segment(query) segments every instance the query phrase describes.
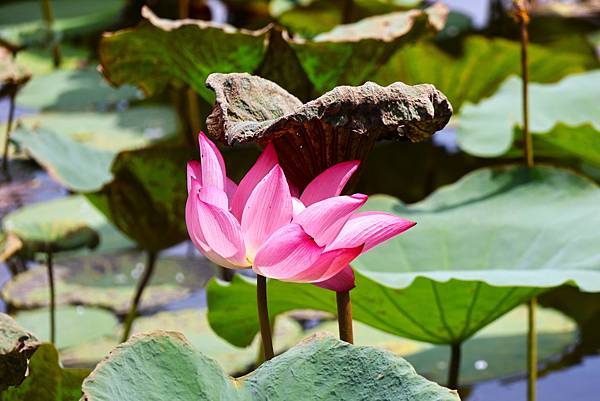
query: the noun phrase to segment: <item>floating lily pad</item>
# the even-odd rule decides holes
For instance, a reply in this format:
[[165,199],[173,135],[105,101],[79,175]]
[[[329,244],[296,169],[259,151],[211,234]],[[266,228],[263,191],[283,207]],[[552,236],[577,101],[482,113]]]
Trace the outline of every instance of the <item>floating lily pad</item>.
[[97,190],[112,180],[111,165],[119,151],[141,148],[160,139],[167,138],[179,130],[176,114],[170,107],[154,106],[138,106],[121,112],[99,113],[86,112],[72,113],[44,113],[22,119],[21,126],[14,131],[13,139],[19,144],[58,181],[71,190],[81,192]]
[[[386,332],[412,339],[439,344],[449,344],[465,341],[481,329],[518,305],[549,288],[565,284],[575,285],[584,291],[600,292],[600,256],[598,252],[600,216],[597,212],[600,201],[600,191],[594,182],[564,170],[548,167],[526,168],[513,166],[509,167],[476,170],[456,183],[436,191],[424,201],[408,206],[389,196],[373,196],[367,203],[367,209],[387,211],[417,222],[411,232],[383,244],[358,258],[353,265],[356,272],[356,288],[352,291],[353,317],[357,320]],[[237,346],[247,344],[258,330],[255,311],[247,306],[255,290],[254,284],[236,276],[231,284],[223,285],[213,281],[208,286],[209,322],[217,333]],[[335,298],[333,293],[315,286],[271,281],[269,285],[269,309],[273,316],[288,310],[310,308],[335,313]]]
[[113,180],[96,193],[85,194],[89,200],[112,221],[115,225],[144,249],[150,251],[159,251],[179,243],[188,238],[184,215],[187,192],[185,188],[185,164],[193,158],[192,149],[182,146],[161,144],[137,150],[120,152],[112,166]]
[[0,313],[0,393],[10,386],[19,385],[24,379],[27,373],[29,360],[40,344],[35,336],[21,327],[8,315]]
[[[116,316],[109,312],[104,310],[82,306],[59,306],[56,310],[56,347],[59,349],[66,348],[87,341],[99,339],[114,332],[118,323]],[[38,338],[43,341],[49,341],[50,335],[50,326],[49,310],[44,308],[28,311],[21,311],[16,314],[15,319],[19,324],[35,333]]]
[[[524,373],[526,369],[527,326],[527,307],[521,306],[508,313],[480,331],[462,345],[462,358],[460,375],[461,383],[466,385],[485,380],[502,378]],[[354,344],[376,346],[393,352],[405,358],[415,367],[416,371],[433,381],[442,382],[446,381],[450,349],[446,346],[435,346],[391,335],[358,322],[354,322]],[[558,357],[577,342],[577,332],[575,323],[560,313],[547,309],[539,308],[536,315],[538,346],[538,360],[542,364]],[[337,335],[337,322],[328,322],[316,327],[314,331],[326,331]]]
[[346,160],[366,158],[376,141],[382,139],[400,139],[417,142],[428,138],[447,124],[452,114],[451,106],[443,94],[431,85],[408,86],[398,82],[386,87],[370,82],[357,87],[341,86],[310,102],[303,104],[296,98],[274,83],[259,77],[244,73],[222,74],[216,73],[209,76],[207,86],[216,92],[216,105],[207,120],[209,134],[229,144],[241,143],[254,141],[263,144],[270,142],[274,144],[287,177],[299,188],[303,188],[313,178],[330,166]]
[[[123,4],[120,0],[108,0],[100,2],[92,0],[51,0],[54,18],[53,30],[59,38],[80,34],[98,31],[114,23]],[[42,4],[36,0],[22,0],[18,1],[6,2],[0,7],[0,38],[16,46],[35,45],[45,43],[48,39],[48,33],[42,13]]]
[[[570,76],[555,84],[530,84],[530,127],[538,153],[539,148],[553,148],[600,166],[600,106],[597,101],[600,90],[600,70],[592,72]],[[505,82],[494,96],[476,105],[468,104],[463,108],[457,131],[458,144],[465,151],[476,156],[495,157],[507,153],[511,148],[516,138],[520,138],[520,130],[522,115],[520,91],[522,86],[520,79],[513,77]]]
[[131,242],[112,226],[83,196],[75,195],[67,197],[26,206],[6,215],[2,222],[5,231],[16,236],[23,243],[24,251],[31,252],[58,252],[75,250],[87,247],[93,248],[97,246],[99,251],[105,251],[119,249],[131,246]]
[[205,399],[294,401],[307,399],[322,400],[334,398],[346,400],[379,399],[438,401],[460,400],[456,392],[446,389],[419,376],[407,362],[390,353],[373,348],[353,346],[330,337],[313,337],[261,366],[254,372],[239,379],[234,379],[226,375],[214,360],[197,351],[182,335],[172,332],[156,332],[137,336],[113,350],[109,358],[101,362],[83,384],[84,398],[88,401],[98,401],[118,398],[123,401],[143,399],[163,399],[172,397],[173,389],[178,389],[177,399],[181,401]]
[[29,367],[29,374],[25,381],[17,388],[12,388],[2,393],[2,401],[76,401],[80,399],[81,395],[81,385],[83,381],[90,373],[90,369],[80,369],[62,368],[59,361],[57,350],[50,344],[42,344],[37,350],[31,359]]
[[[139,98],[138,91],[135,87],[125,85],[117,89],[111,88],[94,66],[82,69],[72,70],[60,70],[44,75],[34,77],[28,86],[20,94],[17,101],[19,106],[34,109],[49,111],[104,111],[120,102],[132,100]],[[70,129],[77,129],[75,126]]]
[[[213,94],[203,86],[206,77],[212,72],[252,71],[258,67],[266,50],[267,43],[266,39],[267,29],[252,31],[234,28],[233,26],[197,20],[186,20],[174,21],[157,18],[148,7],[143,7],[142,14],[144,19],[136,28],[105,34],[101,43],[99,54],[105,76],[116,85],[127,83],[141,87],[148,94],[159,92],[169,85],[188,85],[194,89],[207,101],[212,102]],[[178,43],[178,47],[173,47],[172,43]]]
[[[231,345],[216,335],[210,327],[206,319],[206,311],[188,309],[174,312],[162,312],[149,316],[136,319],[133,328],[134,334],[160,330],[177,331],[186,336],[191,344],[198,350],[210,357],[215,359],[228,374],[235,374],[244,373],[255,364],[259,353],[259,338],[257,337],[249,347],[239,348]],[[97,341],[87,342],[60,352],[64,363],[70,366],[94,366],[110,352],[119,343],[117,335]],[[276,353],[281,353],[292,347],[303,337],[301,326],[295,321],[285,316],[281,316],[276,320],[273,340]]]
[[[141,253],[107,254],[93,256],[59,259],[54,265],[56,299],[58,304],[80,304],[110,309],[121,315],[126,314],[140,277],[144,270],[145,256]],[[203,288],[207,281],[213,275],[213,270],[204,259],[191,258],[159,257],[152,278],[144,292],[139,309],[143,312],[156,309],[167,304],[188,298],[193,291]],[[2,291],[2,297],[9,304],[16,308],[35,308],[48,305],[47,273],[43,265],[20,274],[7,283]]]

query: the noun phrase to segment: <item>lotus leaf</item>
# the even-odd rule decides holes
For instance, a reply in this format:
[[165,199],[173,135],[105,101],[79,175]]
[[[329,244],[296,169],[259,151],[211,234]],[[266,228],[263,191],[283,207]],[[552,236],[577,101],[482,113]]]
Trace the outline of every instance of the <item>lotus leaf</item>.
[[37,338],[17,324],[10,316],[0,313],[0,393],[10,386],[19,385],[24,379],[27,373],[29,360],[40,344]]

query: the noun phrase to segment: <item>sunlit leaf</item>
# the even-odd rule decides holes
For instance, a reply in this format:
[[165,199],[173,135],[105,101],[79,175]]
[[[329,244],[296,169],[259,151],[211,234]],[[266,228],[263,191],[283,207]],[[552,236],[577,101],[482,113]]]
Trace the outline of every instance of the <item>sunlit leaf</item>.
[[24,379],[27,373],[29,360],[40,344],[35,336],[20,326],[8,315],[0,313],[0,393],[10,386],[19,385]]
[[83,383],[84,397],[89,401],[97,401],[117,398],[122,401],[171,397],[173,389],[177,389],[177,398],[181,401],[204,399],[240,400],[305,400],[308,395],[315,400],[336,398],[346,400],[379,399],[438,401],[459,400],[457,393],[441,387],[420,377],[409,364],[393,354],[372,348],[353,346],[330,337],[314,337],[300,344],[260,367],[254,372],[239,379],[234,379],[226,375],[216,362],[194,349],[181,334],[170,332],[157,332],[138,336],[113,350],[109,358],[102,362]]
[[29,374],[25,381],[17,388],[12,388],[2,393],[2,401],[76,401],[80,399],[81,395],[81,385],[86,376],[90,373],[90,369],[81,369],[63,368],[60,363],[58,353],[54,347],[50,344],[42,344],[37,350],[31,359],[29,370]]
[[[578,157],[586,161],[600,165],[600,104],[597,100],[600,92],[600,70],[587,73],[570,76],[555,84],[529,84],[530,99],[529,103],[530,129],[535,139],[535,144],[543,148],[550,147]],[[515,77],[506,81],[494,95],[476,105],[466,104],[462,112],[457,131],[458,145],[468,153],[479,156],[494,157],[502,155],[510,150],[515,140],[520,140],[520,128],[522,124],[521,80]]]
[[[181,86],[188,85],[197,91],[205,100],[212,102],[212,93],[204,87],[205,78],[212,72],[225,72],[252,71],[258,67],[266,50],[266,29],[255,31],[239,30],[231,26],[196,20],[175,21],[160,19],[151,12],[149,8],[144,8],[142,12],[145,19],[136,28],[105,34],[99,50],[99,54],[105,76],[116,85],[127,83],[141,87],[149,95],[160,91],[169,85]],[[174,48],[173,43],[179,44]]]
[[[540,167],[530,170],[518,167],[477,170],[456,183],[437,191],[424,201],[408,206],[389,196],[373,196],[367,204],[367,209],[387,211],[417,222],[411,231],[372,250],[359,258],[353,265],[357,273],[356,288],[352,291],[353,317],[357,320],[384,331],[411,339],[440,344],[462,342],[516,306],[547,289],[567,283],[590,292],[600,291],[600,257],[598,253],[600,215],[596,212],[600,201],[600,190],[593,182],[561,169]],[[255,311],[247,306],[255,291],[254,284],[237,277],[228,286],[212,280],[208,286],[209,321],[217,333],[237,346],[247,344],[258,330]],[[335,313],[335,297],[333,292],[309,285],[270,281],[269,286],[269,307],[272,315],[295,309],[311,308]]]
[[[57,304],[70,304],[94,306],[112,310],[121,315],[125,315],[128,311],[136,287],[144,269],[145,255],[139,252],[124,252],[115,254],[87,255],[83,257],[71,257],[57,259],[54,266],[56,300]],[[207,281],[213,274],[213,269],[205,260],[196,258],[179,258],[163,256],[157,259],[155,270],[144,292],[138,309],[143,313],[157,309],[174,302],[182,301],[190,297],[193,292],[203,288]],[[45,266],[36,266],[16,276],[2,288],[2,298],[12,307],[19,309],[30,309],[48,305],[47,273]]]

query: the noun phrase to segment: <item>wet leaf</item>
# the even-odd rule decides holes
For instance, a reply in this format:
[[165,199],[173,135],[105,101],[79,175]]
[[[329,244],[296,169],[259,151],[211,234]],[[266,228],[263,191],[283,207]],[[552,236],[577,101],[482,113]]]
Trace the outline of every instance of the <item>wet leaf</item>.
[[17,236],[22,243],[25,252],[57,252],[68,251],[99,246],[97,250],[102,251],[118,249],[131,246],[131,242],[119,232],[82,196],[75,195],[67,197],[26,206],[8,214],[3,218],[2,223],[6,232]]
[[[83,383],[84,398],[88,401],[110,400],[118,397],[121,401],[172,397],[172,388],[178,389],[177,400],[182,401],[203,399],[252,400],[304,400],[308,393],[313,400],[335,399],[354,400],[366,399],[423,400],[447,401],[460,399],[456,393],[426,380],[417,374],[411,366],[400,358],[390,353],[372,348],[353,346],[330,337],[313,337],[261,366],[254,372],[239,379],[234,379],[226,375],[216,362],[194,349],[181,334],[170,332],[156,332],[149,334],[139,335],[114,350],[107,359],[100,364]],[[356,371],[364,372],[357,376]]]
[[187,196],[185,176],[185,164],[194,157],[191,149],[183,146],[160,144],[141,149],[119,153],[112,166],[111,172],[114,178],[98,192],[85,194],[89,200],[115,225],[144,249],[150,251],[159,251],[179,243],[188,238],[184,215],[185,203]]
[[[214,333],[207,322],[205,310],[186,309],[172,312],[162,312],[149,316],[136,319],[133,329],[134,334],[159,330],[164,330],[181,332],[197,350],[217,361],[224,371],[230,374],[244,373],[255,364],[259,351],[259,340],[258,336],[248,348],[239,348],[231,345]],[[120,336],[116,335],[99,340],[87,342],[61,351],[61,356],[64,363],[73,366],[94,366],[119,344]],[[281,353],[293,346],[303,337],[301,326],[295,321],[284,316],[280,316],[276,321],[274,331],[274,345],[276,353]]]
[[[105,254],[93,256],[63,258],[56,260],[54,268],[55,280],[56,302],[60,304],[79,304],[109,309],[123,316],[129,311],[129,306],[140,277],[144,270],[145,254],[138,252],[124,252],[116,254]],[[213,269],[204,259],[192,258],[180,258],[165,256],[158,258],[156,267],[151,279],[143,294],[139,309],[143,314],[169,304],[189,298],[192,293],[204,287],[207,281],[213,274]],[[2,298],[10,305],[18,309],[30,309],[48,305],[47,273],[45,266],[37,266],[13,278],[2,288]]]
[[88,112],[68,113],[44,113],[23,118],[20,126],[14,132],[13,139],[18,143],[60,183],[71,190],[79,192],[95,191],[112,180],[111,165],[119,151],[141,148],[158,140],[169,137],[179,129],[176,114],[172,108],[160,106],[139,106],[119,112],[99,113]]
[[[141,11],[144,19],[136,28],[105,34],[100,45],[99,54],[105,76],[115,85],[127,83],[140,86],[148,95],[159,92],[169,85],[179,86],[188,85],[194,89],[208,102],[212,102],[213,94],[204,87],[205,78],[212,72],[252,71],[259,66],[267,46],[266,36],[268,29],[249,31],[235,28],[231,26],[196,20],[185,20],[175,21],[160,19],[146,7]],[[173,47],[172,43],[178,43],[178,47]]]
[[[53,29],[57,37],[62,38],[92,32],[100,31],[114,22],[123,4],[120,0],[108,0],[100,2],[92,0],[52,0],[52,5],[54,18]],[[33,0],[25,0],[14,2],[6,2],[0,8],[0,39],[7,41],[15,46],[39,45],[48,42],[47,29],[42,14],[42,7],[39,1]]]
[[[484,328],[462,345],[460,381],[465,385],[486,380],[503,378],[525,373],[527,364],[525,350],[527,346],[527,307],[520,306]],[[435,346],[398,337],[373,328],[359,322],[354,322],[354,344],[359,345],[367,345],[379,347],[395,353],[403,357],[414,366],[417,372],[432,380],[442,383],[446,381],[448,364],[450,357],[450,348],[446,346]],[[550,363],[577,343],[578,336],[576,324],[562,314],[549,309],[539,308],[536,315],[538,343],[538,359],[541,364]],[[337,322],[328,322],[316,327],[313,331],[326,331],[337,336]]]
[[[547,289],[566,284],[575,285],[584,291],[600,292],[600,260],[597,252],[599,215],[596,211],[600,200],[600,190],[593,182],[564,170],[548,167],[539,167],[529,170],[520,166],[479,170],[467,175],[456,183],[438,190],[424,201],[408,206],[389,196],[374,196],[368,200],[367,209],[391,212],[418,223],[411,231],[372,250],[355,261],[356,287],[352,292],[353,315],[355,319],[378,329],[403,337],[438,344],[449,344],[464,341],[513,308]],[[237,346],[247,344],[258,330],[255,311],[247,306],[255,290],[254,284],[237,277],[227,286],[211,281],[207,288],[210,324],[217,333]],[[270,313],[274,316],[289,310],[310,308],[335,313],[335,298],[333,292],[313,286],[270,281],[269,286]]]
[[444,95],[431,85],[408,86],[398,82],[384,88],[371,82],[358,87],[341,86],[302,106],[300,101],[272,82],[253,75],[236,73],[232,74],[210,74],[206,85],[216,92],[216,105],[207,120],[207,127],[210,134],[230,144],[254,141],[264,144],[270,141],[274,143],[287,176],[295,185],[302,188],[313,178],[328,167],[342,161],[365,158],[377,140],[398,138],[415,142],[426,139],[446,125],[453,111]]
[[[56,346],[59,350],[65,348],[87,341],[101,339],[102,337],[113,333],[117,326],[118,322],[117,318],[111,313],[102,309],[79,306],[59,306],[56,310]],[[35,333],[38,338],[43,341],[49,341],[50,337],[50,324],[49,311],[46,307],[28,311],[21,311],[16,314],[15,319],[19,324]]]
[[57,350],[50,344],[42,344],[35,353],[31,359],[29,375],[23,383],[17,388],[12,388],[2,394],[2,401],[76,401],[80,399],[81,395],[81,385],[86,376],[90,373],[90,369],[82,369],[62,368],[60,364]]
[[[534,134],[535,144],[543,149],[547,148],[559,150],[588,162],[600,165],[600,106],[596,100],[600,91],[600,71],[568,76],[556,84],[530,84],[530,131]],[[506,81],[494,96],[475,105],[467,104],[463,109],[457,131],[458,144],[465,151],[476,156],[493,157],[503,155],[511,149],[513,142],[521,138],[520,129],[522,118],[520,94],[521,88],[521,80],[514,77]]]
[[0,393],[10,386],[19,385],[24,379],[27,373],[28,365],[29,360],[40,344],[35,336],[21,327],[8,315],[0,313]]

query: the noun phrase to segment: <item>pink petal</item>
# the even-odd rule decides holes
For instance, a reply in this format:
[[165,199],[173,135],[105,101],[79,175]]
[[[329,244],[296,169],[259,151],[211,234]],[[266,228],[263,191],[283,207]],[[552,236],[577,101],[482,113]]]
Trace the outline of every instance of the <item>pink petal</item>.
[[300,198],[303,203],[307,206],[322,200],[339,195],[348,181],[360,165],[360,161],[355,160],[339,163],[329,168],[320,174],[311,181],[304,190]]
[[259,274],[272,278],[285,280],[290,278],[301,272],[318,260],[322,253],[323,247],[318,246],[310,236],[306,234],[302,228],[296,224],[287,224],[272,234],[269,238],[258,251],[254,260],[253,269]]
[[[233,252],[229,250],[224,256],[211,246],[214,241],[213,234],[208,240],[205,235],[203,228],[210,229],[210,224],[206,227],[206,220],[204,217],[202,224],[198,206],[202,203],[205,207],[202,209],[209,209],[209,213],[201,213],[205,217],[207,214],[212,215],[215,210],[217,215],[229,212],[224,211],[218,212],[220,209],[202,202],[198,198],[197,194],[188,197],[186,204],[186,224],[189,236],[194,244],[208,259],[221,266],[229,268],[243,268],[248,266],[249,264],[243,255],[244,246],[243,241],[239,232],[239,224],[236,225],[237,221],[234,218],[232,223],[230,218],[220,219],[229,221],[231,224],[225,224],[226,229],[228,225],[228,235],[232,240],[228,241],[231,246],[224,248],[233,248]],[[214,220],[218,224],[219,217],[210,220]],[[221,251],[223,247],[217,248]]]
[[228,203],[227,194],[222,190],[215,187],[207,186],[199,188],[198,192],[198,196],[200,200],[206,203],[217,207],[221,209],[228,210]]
[[323,246],[332,242],[342,229],[353,212],[359,208],[367,201],[368,197],[362,194],[356,194],[349,196],[336,196],[315,203],[309,206],[294,218],[293,222],[301,225],[307,234],[311,235],[319,245]]
[[220,152],[214,143],[208,139],[204,133],[200,132],[198,137],[200,154],[201,174],[201,186],[212,186],[222,190],[224,190],[226,173],[224,161]]
[[292,197],[293,213],[293,215],[294,217],[300,214],[302,211],[306,209],[305,205],[296,197]]
[[276,165],[258,184],[249,197],[244,208],[241,221],[241,226],[244,237],[248,257],[252,259],[256,252],[272,233],[292,220],[292,200],[284,173],[280,166]]
[[353,271],[351,267],[348,265],[339,272],[339,273],[332,277],[327,280],[319,282],[313,283],[318,286],[323,288],[338,292],[349,291],[355,288],[355,276]]
[[413,227],[417,223],[403,219],[393,214],[382,212],[361,212],[355,214],[349,219],[333,242],[326,249],[350,248],[364,244],[363,253],[389,239]]
[[232,199],[231,206],[232,213],[241,221],[244,208],[249,197],[252,192],[258,184],[272,169],[278,162],[277,154],[273,145],[269,143],[250,170],[246,174],[242,179]]
[[228,204],[230,205],[232,204],[232,200],[237,190],[237,185],[234,181],[227,177],[225,177],[225,190],[228,200]]
[[192,182],[197,182],[201,187],[202,183],[201,178],[202,178],[201,173],[201,169],[200,164],[197,160],[192,160],[187,163],[187,183],[188,195],[192,188]]
[[311,265],[309,267],[288,279],[289,281],[302,282],[318,282],[325,281],[335,276],[341,271],[354,259],[362,252],[362,245],[355,248],[348,248],[331,250],[324,253]]

